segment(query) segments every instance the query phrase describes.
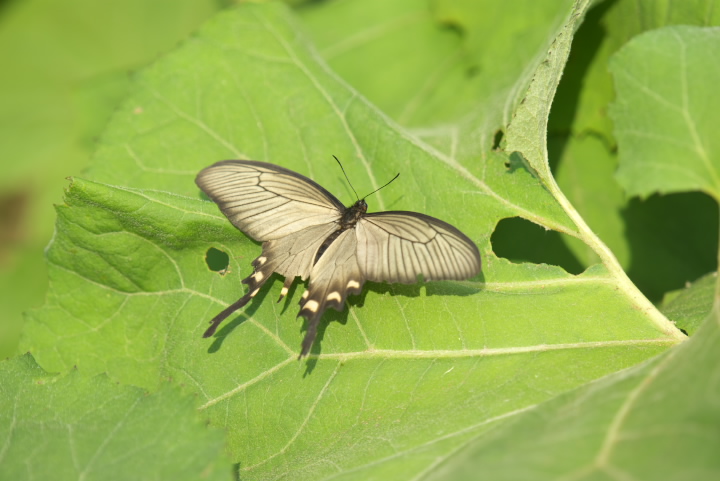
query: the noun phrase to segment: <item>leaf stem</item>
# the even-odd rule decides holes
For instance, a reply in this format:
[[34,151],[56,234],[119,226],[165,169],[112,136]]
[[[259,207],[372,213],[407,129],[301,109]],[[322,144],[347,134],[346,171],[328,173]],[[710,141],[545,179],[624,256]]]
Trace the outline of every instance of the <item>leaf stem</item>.
[[628,276],[613,253],[599,237],[593,232],[579,213],[566,197],[557,184],[553,175],[544,177],[549,189],[560,205],[576,226],[582,240],[596,252],[603,264],[614,278],[620,291],[625,293],[633,305],[651,319],[663,333],[677,340],[684,340],[688,338],[682,332],[649,301]]

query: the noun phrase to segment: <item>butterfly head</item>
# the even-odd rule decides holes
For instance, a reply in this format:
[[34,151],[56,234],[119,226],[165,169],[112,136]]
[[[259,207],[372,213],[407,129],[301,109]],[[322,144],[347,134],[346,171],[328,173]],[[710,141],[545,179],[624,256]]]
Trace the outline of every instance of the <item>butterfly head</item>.
[[354,204],[345,210],[341,218],[340,223],[343,229],[347,229],[353,227],[367,212],[367,204],[364,199],[373,194],[393,182],[399,175],[399,173],[383,186],[366,195],[361,200],[357,197],[357,193],[352,185],[339,160],[334,154],[333,156],[339,165],[350,186],[358,199]]

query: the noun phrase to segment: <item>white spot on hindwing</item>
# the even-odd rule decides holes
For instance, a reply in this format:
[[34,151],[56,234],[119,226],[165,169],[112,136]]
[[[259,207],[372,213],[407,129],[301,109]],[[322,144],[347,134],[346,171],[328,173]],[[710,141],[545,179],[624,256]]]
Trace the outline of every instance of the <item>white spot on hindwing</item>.
[[250,297],[254,297],[259,291],[259,288],[257,288],[251,292]]
[[306,300],[309,294],[309,291],[307,290],[305,291],[304,292],[302,296],[302,300]]
[[327,297],[327,301],[337,300],[339,303],[342,299],[341,295],[338,291],[330,293]]
[[263,256],[261,256],[257,258],[257,262],[261,267],[267,260],[267,258]]
[[288,288],[283,286],[281,290],[281,297],[283,297],[287,294],[288,290]]
[[318,302],[314,300],[309,300],[303,307],[303,309],[307,309],[314,313],[316,313],[319,306]]
[[264,274],[260,271],[258,271],[254,273],[252,277],[253,277],[255,281],[259,283],[260,282],[263,280],[264,276]]
[[360,283],[354,280],[350,280],[347,285],[347,289],[360,288]]

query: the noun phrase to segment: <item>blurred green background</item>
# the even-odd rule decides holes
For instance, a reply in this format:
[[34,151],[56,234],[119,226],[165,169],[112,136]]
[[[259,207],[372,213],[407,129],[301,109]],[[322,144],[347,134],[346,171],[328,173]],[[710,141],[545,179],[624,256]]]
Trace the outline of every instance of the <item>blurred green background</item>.
[[91,0],[18,0],[1,3],[0,9],[0,183],[0,358],[14,354],[22,325],[22,312],[43,302],[47,281],[43,250],[52,237],[55,214],[53,205],[61,202],[67,176],[80,174],[89,162],[95,140],[127,90],[131,73],[174,47],[216,11],[230,3],[218,0],[125,0],[118,2],[99,2]]

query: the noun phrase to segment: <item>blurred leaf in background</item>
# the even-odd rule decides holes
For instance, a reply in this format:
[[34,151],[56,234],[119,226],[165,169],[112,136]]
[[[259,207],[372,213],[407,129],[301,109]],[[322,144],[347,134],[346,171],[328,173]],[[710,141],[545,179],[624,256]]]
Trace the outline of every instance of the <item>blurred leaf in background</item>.
[[22,311],[41,304],[48,284],[43,250],[52,236],[55,215],[53,205],[60,202],[69,175],[76,175],[86,167],[96,139],[119,102],[128,92],[128,74],[175,46],[225,3],[219,0],[181,0],[98,2],[90,0],[71,0],[63,2],[48,0],[24,0],[5,3],[0,11],[0,168],[0,317],[0,358],[14,354],[22,324]]

